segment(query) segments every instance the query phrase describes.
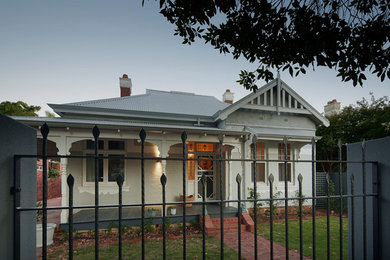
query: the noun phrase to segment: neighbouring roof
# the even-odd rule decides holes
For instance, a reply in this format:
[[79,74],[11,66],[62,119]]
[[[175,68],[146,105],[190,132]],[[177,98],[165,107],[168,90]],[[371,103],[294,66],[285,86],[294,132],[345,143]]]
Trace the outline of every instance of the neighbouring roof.
[[191,93],[172,91],[165,91],[153,90],[147,89],[146,94],[122,97],[87,101],[63,104],[61,105],[49,104],[55,111],[61,115],[61,107],[74,108],[94,108],[116,110],[134,111],[152,113],[175,114],[194,116],[210,117],[220,110],[225,108],[230,105],[221,101],[212,96],[198,95]]

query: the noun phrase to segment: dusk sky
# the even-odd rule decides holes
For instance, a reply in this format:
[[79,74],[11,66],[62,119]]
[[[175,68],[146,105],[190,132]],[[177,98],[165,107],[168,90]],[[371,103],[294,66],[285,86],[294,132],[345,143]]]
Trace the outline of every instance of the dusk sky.
[[[133,81],[133,94],[144,94],[146,89],[185,91],[205,95],[211,95],[221,99],[224,91],[229,88],[235,95],[235,101],[250,93],[236,82],[241,69],[254,69],[257,64],[250,64],[244,60],[233,60],[232,56],[222,54],[200,41],[191,45],[181,45],[182,39],[174,34],[174,26],[168,23],[158,11],[158,1],[146,1],[142,8],[142,0],[124,1],[1,1],[0,9],[0,101],[24,101],[31,105],[38,105],[42,107],[40,114],[42,117],[49,108],[46,103],[63,103],[114,97],[119,96],[119,77],[126,72]],[[282,79],[320,112],[323,112],[323,107],[329,100],[336,99],[344,106],[352,104],[364,97],[369,98],[369,92],[373,92],[377,98],[390,94],[390,80],[382,82],[371,74],[366,74],[368,79],[363,87],[353,87],[351,83],[342,83],[335,71],[323,68],[317,68],[314,72],[310,69],[307,74],[293,78],[286,72],[281,73]],[[266,83],[259,81],[259,86]]]

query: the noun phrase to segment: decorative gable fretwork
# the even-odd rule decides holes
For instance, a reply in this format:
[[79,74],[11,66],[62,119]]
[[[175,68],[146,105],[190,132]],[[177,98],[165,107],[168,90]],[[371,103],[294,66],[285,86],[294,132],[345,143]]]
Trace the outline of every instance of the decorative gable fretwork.
[[243,108],[250,109],[271,111],[282,112],[289,112],[296,113],[309,114],[309,112],[303,104],[291,93],[281,86],[280,87],[276,85],[259,93],[258,95],[254,95],[254,98],[247,103]]

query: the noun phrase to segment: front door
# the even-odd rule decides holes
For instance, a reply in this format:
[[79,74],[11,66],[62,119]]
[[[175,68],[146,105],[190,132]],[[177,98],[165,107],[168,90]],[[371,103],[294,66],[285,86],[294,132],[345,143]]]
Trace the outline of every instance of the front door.
[[205,199],[208,200],[215,199],[215,162],[213,161],[214,157],[213,155],[208,155],[204,154],[206,155],[197,155],[196,171],[197,189],[197,197],[200,201],[203,197],[203,189],[201,179],[203,173],[205,176]]

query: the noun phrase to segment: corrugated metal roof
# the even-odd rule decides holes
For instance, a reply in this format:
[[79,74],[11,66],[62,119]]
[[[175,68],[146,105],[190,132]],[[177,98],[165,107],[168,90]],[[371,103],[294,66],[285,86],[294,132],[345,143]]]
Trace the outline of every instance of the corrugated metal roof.
[[46,123],[50,126],[76,126],[82,128],[91,128],[91,126],[97,125],[104,128],[114,128],[114,129],[122,127],[127,128],[139,129],[143,128],[148,129],[169,130],[188,131],[202,133],[206,132],[227,133],[239,135],[244,134],[247,132],[232,130],[220,129],[216,127],[187,126],[174,125],[168,124],[149,123],[129,122],[118,121],[98,120],[75,119],[65,118],[61,118],[41,117],[19,116],[10,116],[15,120],[26,124],[32,126],[40,126]]
[[196,95],[191,93],[171,91],[147,90],[146,94],[124,97],[88,101],[63,104],[68,106],[100,108],[148,112],[154,112],[176,114],[181,114],[199,116],[213,116],[216,112],[225,108],[230,105],[219,100],[212,96]]

